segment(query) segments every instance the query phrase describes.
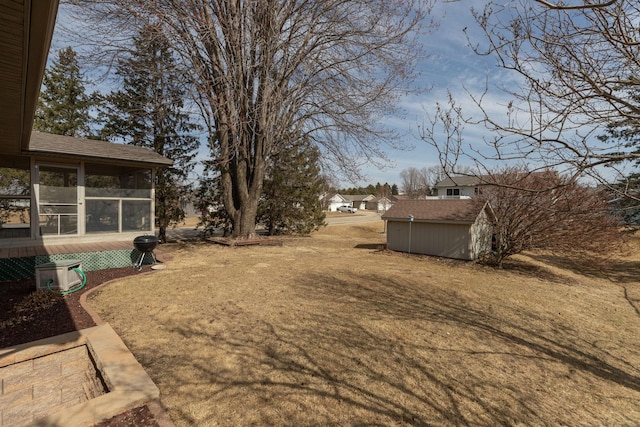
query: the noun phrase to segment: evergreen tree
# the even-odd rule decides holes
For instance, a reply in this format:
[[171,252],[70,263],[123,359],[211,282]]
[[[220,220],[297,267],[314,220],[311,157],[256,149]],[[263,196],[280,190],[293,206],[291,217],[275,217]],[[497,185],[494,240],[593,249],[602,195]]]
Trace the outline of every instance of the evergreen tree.
[[76,52],[70,47],[58,51],[58,56],[44,73],[42,90],[39,98],[34,120],[34,129],[45,132],[62,135],[78,137],[84,137],[89,136],[91,119],[90,108],[96,104],[95,95],[89,96],[85,93],[86,80],[82,76],[78,62]]
[[146,27],[134,39],[133,50],[128,57],[118,62],[116,74],[121,80],[121,89],[110,93],[106,98],[103,115],[106,124],[102,130],[102,135],[111,140],[122,140],[130,144],[148,148],[174,161],[173,167],[163,169],[157,172],[155,189],[156,203],[156,220],[159,230],[159,241],[166,242],[166,228],[184,218],[184,212],[180,205],[180,198],[185,195],[186,187],[182,185],[193,167],[198,141],[192,134],[197,128],[190,120],[184,109],[185,93],[180,81],[180,77],[175,71],[173,58],[166,39],[153,27]]
[[203,227],[202,236],[205,238],[214,234],[221,227],[226,238],[229,234],[232,226],[230,218],[226,211],[222,202],[222,193],[220,180],[220,176],[211,165],[206,165],[203,175],[201,178],[199,187],[196,192],[196,207],[201,211],[201,219],[197,227]]
[[[625,224],[637,226],[640,222],[640,173],[634,172],[621,178],[615,183],[609,187],[613,194],[611,204],[620,216]],[[619,120],[610,122],[604,134],[599,136],[600,140],[614,147],[609,155],[613,157],[622,151],[620,147],[624,147],[635,155],[640,154],[640,121],[637,114],[628,114]],[[628,84],[628,97],[627,101],[631,109],[640,110],[640,89]],[[640,165],[640,159],[633,160],[635,171]]]
[[320,200],[323,189],[324,181],[320,175],[319,159],[320,153],[318,149],[312,146],[306,141],[301,141],[288,146],[271,159],[270,167],[265,178],[262,197],[258,207],[258,221],[265,225],[270,235],[278,233],[291,234],[308,234],[324,225],[325,215],[322,211]]
[[624,224],[637,227],[640,223],[640,173],[633,173],[625,177],[621,178],[611,187],[614,192],[613,199],[609,202],[613,208],[615,213],[620,216]]
[[398,190],[398,186],[396,184],[392,184],[391,189],[391,195],[397,195],[399,194]]

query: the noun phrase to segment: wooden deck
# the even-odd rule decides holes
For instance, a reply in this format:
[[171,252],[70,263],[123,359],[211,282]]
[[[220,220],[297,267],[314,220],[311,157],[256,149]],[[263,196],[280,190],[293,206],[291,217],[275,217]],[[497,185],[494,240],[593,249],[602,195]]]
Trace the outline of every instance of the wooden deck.
[[0,248],[0,259],[7,258],[18,258],[39,256],[54,255],[72,253],[86,253],[107,251],[129,249],[134,250],[133,245],[131,241],[117,241],[113,242],[100,242],[90,243],[46,245],[41,243],[30,246],[10,248]]

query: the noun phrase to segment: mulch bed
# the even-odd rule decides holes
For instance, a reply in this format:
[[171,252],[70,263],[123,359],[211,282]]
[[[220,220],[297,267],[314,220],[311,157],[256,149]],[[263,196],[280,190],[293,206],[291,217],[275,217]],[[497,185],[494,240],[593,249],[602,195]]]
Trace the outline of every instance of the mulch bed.
[[[137,274],[131,267],[117,268],[86,272],[87,278],[86,285],[80,290],[65,296],[46,290],[36,290],[35,279],[6,282],[0,282],[0,349],[91,327],[96,325],[92,318],[82,307],[80,303],[80,298],[82,294],[98,286],[111,280]],[[131,410],[98,424],[101,427],[132,426],[145,427],[157,427],[158,423],[146,405]],[[149,266],[145,266],[142,271],[151,271]]]

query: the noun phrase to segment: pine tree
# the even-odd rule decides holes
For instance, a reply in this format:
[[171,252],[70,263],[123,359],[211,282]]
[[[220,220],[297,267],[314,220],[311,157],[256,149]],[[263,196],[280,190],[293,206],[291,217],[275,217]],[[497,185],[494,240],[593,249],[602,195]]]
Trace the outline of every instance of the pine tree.
[[232,225],[230,218],[224,207],[222,200],[222,193],[220,181],[220,176],[211,165],[206,165],[197,190],[195,195],[196,203],[196,207],[201,211],[201,219],[197,227],[202,227],[202,237],[206,238],[216,233],[219,229],[223,229],[223,236],[227,237],[230,233]]
[[89,136],[91,123],[90,108],[96,104],[95,97],[86,94],[85,89],[86,80],[82,76],[78,62],[76,52],[70,47],[58,51],[58,57],[45,72],[43,79],[43,89],[40,95],[33,125],[35,130],[56,134],[78,137],[84,137]]
[[306,141],[299,141],[288,146],[271,159],[271,164],[264,182],[263,195],[258,207],[258,221],[265,225],[270,235],[278,233],[287,234],[308,234],[324,225],[325,215],[322,210],[320,199],[322,192],[324,181],[320,175],[319,158],[320,154],[318,149],[312,146]]
[[192,134],[198,128],[190,120],[184,109],[185,92],[181,85],[180,76],[175,71],[173,58],[166,39],[154,27],[146,27],[134,39],[133,50],[128,57],[120,61],[117,66],[116,74],[121,80],[121,90],[111,92],[106,98],[103,114],[105,125],[102,131],[102,136],[110,140],[120,140],[127,143],[148,148],[174,161],[174,166],[158,171],[156,178],[156,219],[159,229],[159,241],[166,242],[166,229],[172,224],[184,219],[184,212],[180,205],[180,199],[185,195],[186,189],[184,184],[189,171],[193,169],[198,141]]
[[[611,205],[621,217],[625,224],[636,226],[640,224],[640,173],[636,171],[640,166],[640,158],[632,161],[634,172],[621,177],[609,187],[612,193]],[[598,137],[601,141],[614,147],[609,155],[613,156],[621,152],[621,146],[631,150],[630,152],[636,155],[640,154],[640,121],[636,115],[626,115],[623,119],[609,123],[604,133]],[[640,90],[629,84],[627,101],[631,109],[640,110]]]
[[610,201],[610,205],[614,210],[614,212],[620,216],[624,224],[637,227],[640,223],[640,174],[636,172],[624,177],[619,178],[617,183],[613,184],[612,188],[613,192],[612,196],[613,200]]

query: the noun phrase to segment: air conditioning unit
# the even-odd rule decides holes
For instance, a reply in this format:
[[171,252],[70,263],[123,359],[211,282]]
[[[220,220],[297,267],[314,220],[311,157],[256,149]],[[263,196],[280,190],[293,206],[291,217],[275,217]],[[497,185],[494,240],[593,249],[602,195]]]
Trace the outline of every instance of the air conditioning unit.
[[82,275],[73,269],[78,269],[82,270],[82,265],[80,260],[65,260],[55,261],[35,266],[36,272],[36,289],[50,289],[65,292],[82,283]]

